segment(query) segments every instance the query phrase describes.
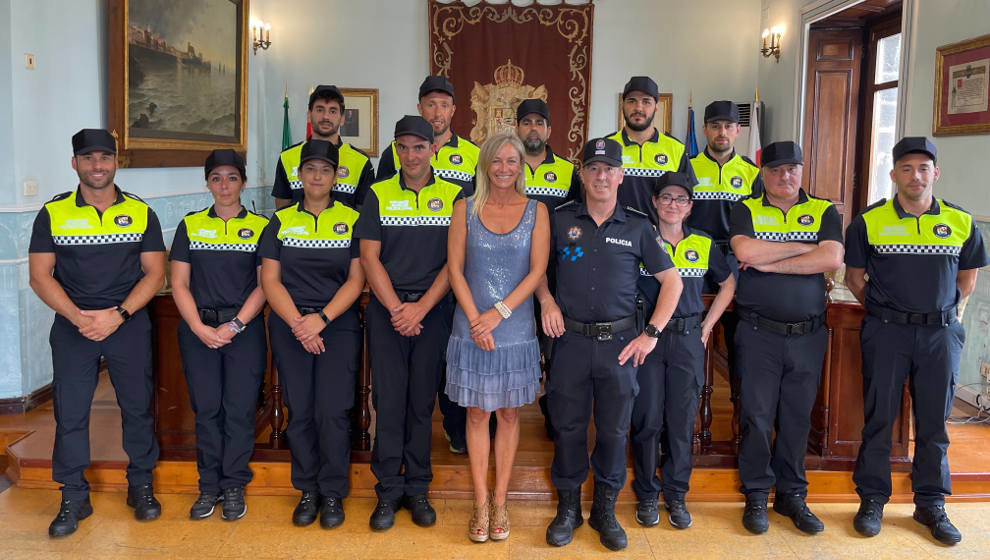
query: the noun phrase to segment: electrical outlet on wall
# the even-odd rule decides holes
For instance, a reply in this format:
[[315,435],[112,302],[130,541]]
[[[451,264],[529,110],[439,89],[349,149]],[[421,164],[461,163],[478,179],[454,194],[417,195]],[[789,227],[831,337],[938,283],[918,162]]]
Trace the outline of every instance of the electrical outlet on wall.
[[37,196],[38,192],[38,182],[34,180],[27,180],[23,182],[23,196]]

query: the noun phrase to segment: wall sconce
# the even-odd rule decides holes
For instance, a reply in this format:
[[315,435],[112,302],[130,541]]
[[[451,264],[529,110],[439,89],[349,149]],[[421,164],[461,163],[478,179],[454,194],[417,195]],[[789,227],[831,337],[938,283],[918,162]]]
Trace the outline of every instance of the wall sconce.
[[767,58],[774,56],[778,64],[781,52],[781,37],[783,33],[783,27],[775,26],[769,29],[764,29],[762,35],[762,47],[760,51],[763,56]]
[[256,55],[259,48],[266,50],[271,46],[270,35],[271,25],[259,20],[253,20],[250,25],[252,34],[252,45],[254,54]]

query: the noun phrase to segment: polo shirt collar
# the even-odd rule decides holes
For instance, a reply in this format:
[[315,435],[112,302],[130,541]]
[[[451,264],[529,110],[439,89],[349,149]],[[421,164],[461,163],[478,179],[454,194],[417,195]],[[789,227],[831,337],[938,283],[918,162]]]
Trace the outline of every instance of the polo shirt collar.
[[[413,191],[405,184],[404,178],[400,170],[399,175],[398,182],[401,189]],[[422,187],[425,188],[435,183],[435,177],[433,173],[433,169],[431,166],[428,182]]]
[[[636,145],[640,145],[628,138],[628,135],[624,126],[621,132],[621,137],[625,146]],[[654,129],[653,134],[647,142],[657,142],[659,138],[659,131],[655,126]]]
[[[208,211],[208,217],[213,218],[219,218],[219,217],[215,210],[215,205],[211,205]],[[241,219],[247,216],[247,212],[246,208],[242,205],[241,209],[235,217],[237,219]]]
[[[907,218],[917,218],[914,215],[904,210],[900,203],[896,193],[892,198],[894,209],[900,219]],[[931,207],[923,214],[940,215],[940,206],[937,199],[933,196]]]
[[[74,202],[77,207],[92,206],[86,202],[81,193],[81,189],[77,187],[75,194]],[[124,197],[121,190],[114,183],[114,188],[116,195],[115,200],[113,204],[114,205],[124,202]]]
[[[725,164],[719,164],[717,160],[710,154],[709,155],[709,150],[707,146],[706,146],[702,153],[709,159],[713,162],[721,166]],[[726,161],[726,164],[732,160],[736,155],[734,148],[730,156]]]
[[555,157],[548,143],[545,147],[546,155],[541,165],[544,164],[553,164],[555,160]]
[[452,148],[457,148],[458,146],[458,137],[457,135],[452,133],[451,136],[450,140],[444,145],[444,147],[448,146]]
[[[627,215],[620,204],[616,203],[615,208],[611,216],[604,221],[602,225],[611,221],[614,221],[623,223],[627,221]],[[593,219],[589,213],[585,202],[579,202],[576,214],[579,217],[588,217],[589,219]]]
[[[799,188],[798,201],[794,205],[802,204],[808,202],[809,198],[803,188]],[[766,207],[774,206],[769,200],[769,198],[765,192],[762,198],[762,205]]]
[[[304,204],[304,200],[300,200],[295,206],[296,211],[300,213],[304,213],[316,217],[312,213],[305,209]],[[329,204],[323,211],[329,210],[334,207],[335,201],[331,195]],[[246,215],[246,209],[242,212]],[[237,217],[241,217],[240,213]]]

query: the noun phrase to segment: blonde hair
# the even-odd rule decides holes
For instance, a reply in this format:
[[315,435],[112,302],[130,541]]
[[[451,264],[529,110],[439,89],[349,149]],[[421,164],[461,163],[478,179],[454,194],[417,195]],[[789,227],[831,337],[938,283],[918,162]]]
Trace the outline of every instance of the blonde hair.
[[505,144],[511,144],[518,153],[520,164],[520,172],[516,180],[515,189],[520,195],[525,196],[525,167],[524,146],[515,134],[509,133],[500,133],[489,138],[481,145],[477,167],[475,192],[470,198],[475,202],[472,211],[476,216],[487,202],[490,192],[488,172],[497,154]]

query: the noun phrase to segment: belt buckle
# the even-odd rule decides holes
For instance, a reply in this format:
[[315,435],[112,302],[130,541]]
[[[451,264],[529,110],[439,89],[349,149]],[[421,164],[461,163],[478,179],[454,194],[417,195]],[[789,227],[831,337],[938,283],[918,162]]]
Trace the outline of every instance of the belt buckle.
[[612,338],[612,323],[595,323],[594,326],[595,336],[598,341],[610,341]]
[[214,322],[218,322],[218,314],[216,310],[212,309],[205,309],[201,311],[201,317],[204,322],[209,323]]
[[806,328],[806,322],[800,322],[796,323],[786,323],[787,330],[787,334],[805,334]]

